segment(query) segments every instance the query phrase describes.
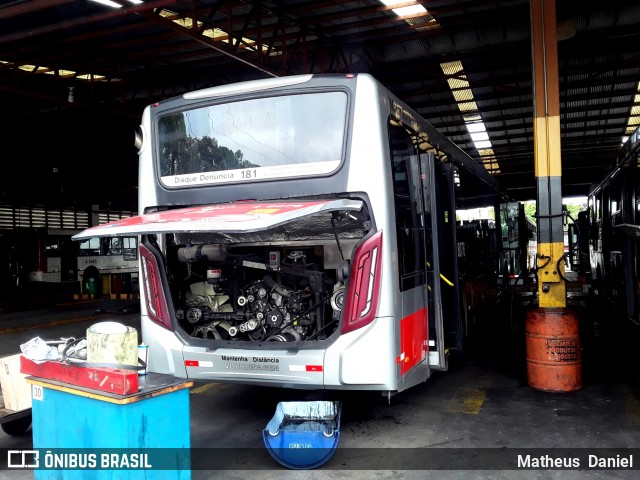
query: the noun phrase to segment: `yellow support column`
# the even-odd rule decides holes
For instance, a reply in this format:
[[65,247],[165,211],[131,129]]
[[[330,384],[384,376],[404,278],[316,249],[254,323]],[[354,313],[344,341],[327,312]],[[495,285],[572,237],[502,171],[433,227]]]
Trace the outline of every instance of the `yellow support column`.
[[534,103],[534,150],[535,172],[537,182],[538,286],[539,308],[528,312],[526,322],[526,346],[528,383],[532,388],[556,392],[568,392],[582,388],[581,352],[578,315],[566,308],[566,297],[562,200],[561,179],[562,175],[560,135],[560,112],[555,0],[530,0],[531,10]]
[[563,279],[565,262],[560,260],[564,254],[561,178],[560,113],[557,46],[555,0],[531,0],[532,49],[534,101],[534,150],[535,172],[537,183],[538,239],[538,273],[539,307],[566,308],[566,287]]

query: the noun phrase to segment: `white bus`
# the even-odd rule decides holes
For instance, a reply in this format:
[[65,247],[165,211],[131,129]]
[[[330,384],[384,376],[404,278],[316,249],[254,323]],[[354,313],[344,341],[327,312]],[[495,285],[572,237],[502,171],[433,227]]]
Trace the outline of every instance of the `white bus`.
[[133,293],[138,291],[139,264],[138,259],[138,239],[134,236],[126,237],[95,237],[85,239],[79,243],[77,262],[78,279],[83,293],[99,295]]
[[139,216],[91,228],[73,238],[140,235],[142,340],[150,346],[149,364],[151,371],[188,378],[297,388],[377,390],[389,395],[426,380],[433,370],[446,370],[448,353],[463,346],[465,312],[460,310],[456,257],[454,177],[465,171],[493,188],[495,184],[485,170],[368,74],[336,75],[295,76],[246,82],[192,92],[146,107],[136,141],[139,147]]

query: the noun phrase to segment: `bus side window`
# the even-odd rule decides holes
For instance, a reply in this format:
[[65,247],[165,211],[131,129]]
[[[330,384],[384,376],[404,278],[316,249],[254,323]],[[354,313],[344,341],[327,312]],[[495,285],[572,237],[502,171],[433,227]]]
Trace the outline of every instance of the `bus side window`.
[[[417,176],[417,156],[412,140],[404,128],[391,124],[389,124],[389,136],[394,195],[394,202],[396,218],[396,229],[400,279],[400,292],[425,284],[426,280],[425,271],[425,256],[424,231],[421,218],[418,214],[418,202],[422,200],[415,195],[420,191],[414,187],[413,176]],[[414,172],[412,168],[412,161],[414,166]]]
[[79,248],[79,256],[96,256],[100,254],[100,238],[90,238],[86,240],[81,242]]
[[122,255],[122,242],[120,237],[108,238],[108,246],[106,254],[109,256],[117,256]]
[[123,257],[125,261],[137,260],[138,256],[137,237],[122,237],[123,251]]

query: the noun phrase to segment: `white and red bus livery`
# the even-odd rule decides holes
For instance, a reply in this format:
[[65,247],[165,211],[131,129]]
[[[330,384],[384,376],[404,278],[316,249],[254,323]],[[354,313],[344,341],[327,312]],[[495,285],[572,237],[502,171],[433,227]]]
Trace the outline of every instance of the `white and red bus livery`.
[[455,241],[454,170],[464,170],[491,183],[486,171],[369,75],[305,75],[245,82],[192,92],[146,107],[137,137],[139,149],[139,215],[86,230],[73,238],[140,235],[142,337],[149,347],[149,370],[187,378],[299,388],[379,390],[388,395],[427,380],[432,370],[446,370],[448,349],[460,348],[464,327],[458,297]]

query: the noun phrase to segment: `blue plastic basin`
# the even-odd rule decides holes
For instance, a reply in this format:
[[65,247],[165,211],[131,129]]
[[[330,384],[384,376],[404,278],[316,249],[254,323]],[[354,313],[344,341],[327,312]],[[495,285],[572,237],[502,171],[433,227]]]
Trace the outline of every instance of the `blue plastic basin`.
[[263,437],[266,448],[274,459],[287,468],[296,469],[311,469],[321,466],[329,460],[337,447],[340,434],[339,430],[340,426],[341,403],[332,401],[310,401],[308,402],[281,402],[277,405],[276,412],[263,431]]

